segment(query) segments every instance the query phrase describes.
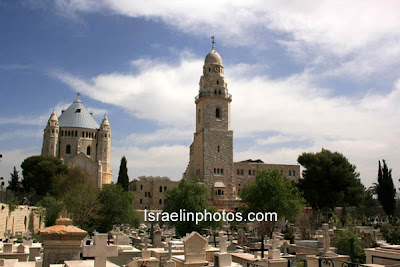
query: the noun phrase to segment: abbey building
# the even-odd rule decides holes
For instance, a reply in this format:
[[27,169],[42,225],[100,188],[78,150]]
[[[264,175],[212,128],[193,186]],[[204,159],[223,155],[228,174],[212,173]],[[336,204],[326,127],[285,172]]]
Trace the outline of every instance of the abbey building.
[[199,86],[199,94],[195,97],[196,111],[196,131],[194,134],[194,140],[190,147],[190,157],[188,166],[186,170],[183,174],[183,178],[190,179],[197,177],[209,188],[210,195],[209,200],[210,204],[218,208],[235,208],[240,200],[238,194],[245,185],[255,180],[257,170],[264,169],[279,169],[285,177],[292,180],[298,180],[300,176],[300,165],[266,164],[260,160],[248,160],[237,162],[233,162],[233,132],[231,129],[231,108],[232,96],[229,94],[227,85],[224,75],[224,68],[221,57],[218,52],[214,51],[214,45],[211,51],[206,57],[203,69],[203,74],[200,79]]
[[72,167],[77,167],[89,174],[89,178],[93,184],[100,188],[105,184],[110,184],[112,181],[112,171],[110,167],[111,128],[106,115],[100,126],[95,120],[92,114],[85,107],[79,98],[79,93],[77,98],[57,119],[54,109],[44,130],[43,140],[42,155],[50,155],[62,159],[67,166]]

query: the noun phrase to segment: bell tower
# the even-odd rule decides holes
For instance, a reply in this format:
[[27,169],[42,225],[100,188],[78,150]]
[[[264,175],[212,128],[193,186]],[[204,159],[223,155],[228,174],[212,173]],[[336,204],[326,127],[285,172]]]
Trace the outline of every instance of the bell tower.
[[198,177],[210,190],[210,201],[215,206],[223,208],[228,205],[227,201],[233,198],[232,170],[233,164],[233,133],[231,129],[230,112],[230,105],[232,98],[228,91],[224,75],[224,69],[221,56],[215,50],[213,38],[212,49],[205,58],[203,69],[203,74],[200,79],[199,86],[199,94],[195,97],[196,111],[196,131],[194,135],[194,140],[190,148],[190,159],[188,168],[184,175],[188,178]]

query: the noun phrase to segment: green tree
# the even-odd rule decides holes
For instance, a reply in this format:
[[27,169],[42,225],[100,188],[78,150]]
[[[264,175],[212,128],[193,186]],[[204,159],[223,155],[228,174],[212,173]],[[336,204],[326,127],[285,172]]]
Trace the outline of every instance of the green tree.
[[359,173],[356,172],[356,167],[353,165],[340,153],[322,149],[322,151],[317,153],[304,153],[298,157],[298,161],[305,169],[303,172],[303,178],[299,182],[299,187],[304,192],[304,196],[308,203],[316,210],[320,210],[324,208],[328,208],[332,209],[338,206],[358,206],[361,202],[364,196],[364,188],[359,178]]
[[[254,183],[247,184],[239,193],[243,204],[243,209],[245,213],[252,212],[260,212],[264,213],[269,212],[276,212],[279,219],[295,220],[302,211],[304,201],[298,189],[293,183],[293,182],[287,179],[277,170],[263,170],[257,173],[256,180]],[[266,221],[260,225],[261,229],[260,228],[262,235],[269,234],[271,238],[274,229],[276,221]]]
[[396,189],[394,186],[391,173],[393,169],[389,169],[385,161],[386,160],[382,160],[383,164],[383,168],[379,160],[378,175],[378,183],[374,183],[374,186],[370,189],[377,195],[378,199],[382,206],[386,214],[390,217],[394,215],[396,207],[396,201],[395,197],[396,193]]
[[100,232],[109,232],[112,228],[113,224],[120,224],[125,223],[137,225],[139,221],[137,216],[133,208],[133,202],[134,198],[132,193],[123,189],[120,185],[116,184],[111,184],[106,186],[99,192],[98,197],[99,208],[98,215],[98,224],[96,229]]
[[363,247],[362,246],[361,241],[354,227],[351,227],[348,229],[340,231],[335,234],[335,238],[336,242],[334,244],[337,249],[337,252],[341,254],[345,254],[351,256],[352,262],[359,263],[365,263],[361,259],[365,256]]
[[54,178],[52,189],[52,195],[59,199],[63,199],[64,194],[68,192],[73,191],[76,187],[80,187],[82,185],[86,185],[95,189],[97,185],[93,176],[82,170],[78,168],[68,168],[68,170],[58,175]]
[[15,192],[19,192],[20,190],[20,185],[19,180],[20,178],[17,170],[15,166],[14,165],[13,173],[10,174],[10,180],[8,181],[8,185],[7,189],[11,190]]
[[49,194],[42,198],[43,199],[37,203],[37,206],[39,206],[43,208],[41,211],[45,218],[45,225],[46,227],[54,225],[56,220],[58,219],[60,213],[64,208],[64,204],[60,201],[59,201],[54,197],[49,195]]
[[87,184],[80,184],[70,188],[63,194],[62,200],[64,204],[66,209],[73,219],[74,224],[85,230],[89,232],[93,232],[99,219],[99,210],[100,206],[97,200],[98,190],[94,189],[94,188]]
[[124,155],[121,159],[120,167],[118,177],[117,184],[120,184],[124,190],[128,191],[129,181],[127,165],[127,161],[125,156]]
[[34,193],[41,197],[45,196],[47,193],[51,193],[53,187],[53,183],[56,176],[67,172],[67,168],[60,159],[50,156],[32,156],[27,158],[21,163],[23,179],[22,182],[24,192],[30,192],[34,191]]
[[[205,185],[198,183],[197,179],[189,181],[183,178],[175,188],[167,190],[164,205],[164,211],[169,213],[178,212],[181,210],[185,210],[185,212],[203,212],[206,210],[212,213],[216,212],[215,208],[210,208],[208,202],[208,189]],[[177,235],[182,236],[193,231],[200,231],[206,228],[217,228],[221,222],[203,221],[198,224],[194,221],[189,220],[185,221],[170,222],[171,225],[175,227]]]

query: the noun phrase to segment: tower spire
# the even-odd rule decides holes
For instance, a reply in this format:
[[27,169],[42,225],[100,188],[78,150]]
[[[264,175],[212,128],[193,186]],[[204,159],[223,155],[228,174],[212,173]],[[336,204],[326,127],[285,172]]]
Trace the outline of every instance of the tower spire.
[[212,45],[212,50],[214,50],[215,46],[215,37],[213,36],[211,36],[212,42],[211,41]]

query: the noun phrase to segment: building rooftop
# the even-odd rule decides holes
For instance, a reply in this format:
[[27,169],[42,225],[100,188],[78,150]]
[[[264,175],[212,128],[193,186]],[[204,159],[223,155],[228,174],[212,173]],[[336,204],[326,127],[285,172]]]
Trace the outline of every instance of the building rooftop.
[[79,98],[79,94],[77,99],[69,106],[67,110],[63,111],[58,120],[60,127],[71,127],[91,129],[99,129],[100,127],[98,123],[97,123],[92,115],[85,107]]

